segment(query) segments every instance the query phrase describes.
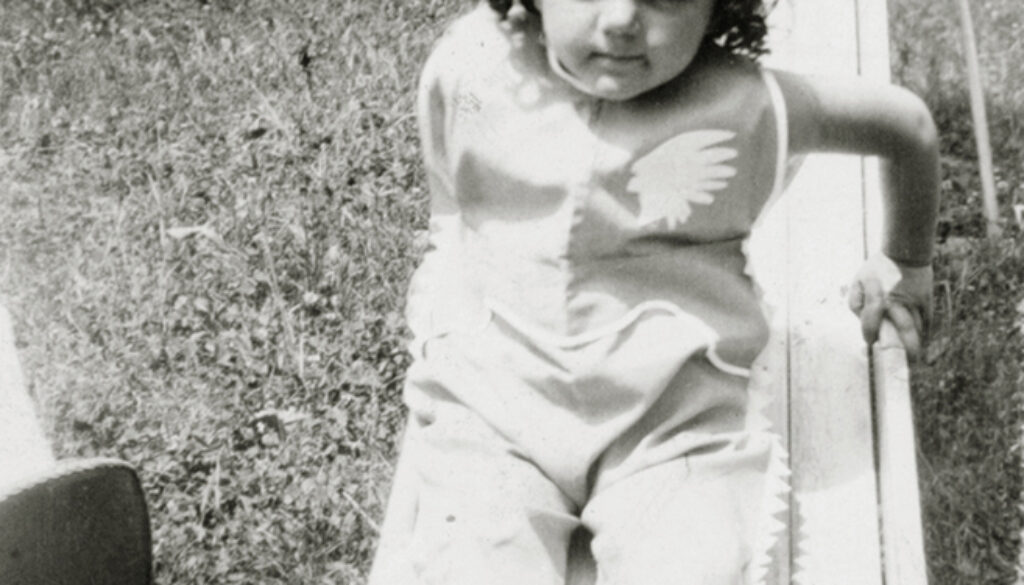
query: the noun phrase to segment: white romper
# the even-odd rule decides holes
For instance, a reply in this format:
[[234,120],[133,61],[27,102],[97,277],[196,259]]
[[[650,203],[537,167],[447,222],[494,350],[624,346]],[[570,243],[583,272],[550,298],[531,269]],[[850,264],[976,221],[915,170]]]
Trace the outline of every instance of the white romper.
[[549,61],[535,21],[503,22],[484,4],[452,25],[427,62],[420,85],[422,144],[432,197],[430,245],[410,287],[407,316],[415,337],[405,396],[411,415],[371,584],[414,583],[559,584],[565,581],[570,537],[582,526],[592,533],[598,583],[740,583],[760,573],[755,548],[762,546],[773,480],[768,471],[778,441],[746,424],[750,365],[766,344],[767,328],[756,287],[746,272],[745,240],[768,200],[780,191],[785,160],[785,109],[772,77],[752,62],[708,45],[676,80],[622,103],[602,100],[578,91]]

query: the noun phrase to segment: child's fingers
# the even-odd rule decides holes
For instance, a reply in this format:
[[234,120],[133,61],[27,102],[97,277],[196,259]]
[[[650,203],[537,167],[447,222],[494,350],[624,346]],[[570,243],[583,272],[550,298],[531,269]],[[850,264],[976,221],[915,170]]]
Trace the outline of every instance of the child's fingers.
[[867,279],[859,283],[863,297],[860,309],[857,311],[860,318],[863,337],[867,343],[874,343],[877,339],[880,326],[885,313],[884,295],[880,282],[875,279]]
[[853,282],[847,295],[848,307],[853,313],[859,315],[865,301],[864,298],[865,296],[863,286],[859,281]]
[[889,296],[889,303],[890,307],[898,305],[907,310],[913,318],[918,333],[923,345],[924,340],[928,339],[931,324],[932,310],[930,294],[919,298],[905,293],[901,291],[893,291]]
[[916,359],[919,355],[922,347],[921,336],[921,326],[920,319],[916,317],[914,311],[901,304],[890,304],[887,313],[887,317],[893,324],[908,356],[912,359]]

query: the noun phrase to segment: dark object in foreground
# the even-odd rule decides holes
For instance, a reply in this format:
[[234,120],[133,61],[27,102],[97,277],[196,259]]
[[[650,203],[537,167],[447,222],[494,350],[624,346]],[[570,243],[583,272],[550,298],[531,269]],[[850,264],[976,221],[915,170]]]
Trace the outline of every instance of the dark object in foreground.
[[144,585],[152,582],[152,554],[150,526],[145,499],[135,470],[125,462],[108,459],[88,459],[62,462],[46,474],[27,480],[11,492],[0,495],[0,583],[12,585]]

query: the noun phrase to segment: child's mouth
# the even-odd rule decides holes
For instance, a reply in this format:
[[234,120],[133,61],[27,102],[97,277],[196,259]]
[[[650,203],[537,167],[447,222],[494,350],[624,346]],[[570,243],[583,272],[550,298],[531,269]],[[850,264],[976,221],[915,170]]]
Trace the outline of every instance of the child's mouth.
[[592,60],[600,66],[614,70],[635,68],[646,64],[646,57],[642,54],[624,54],[596,52],[592,54]]

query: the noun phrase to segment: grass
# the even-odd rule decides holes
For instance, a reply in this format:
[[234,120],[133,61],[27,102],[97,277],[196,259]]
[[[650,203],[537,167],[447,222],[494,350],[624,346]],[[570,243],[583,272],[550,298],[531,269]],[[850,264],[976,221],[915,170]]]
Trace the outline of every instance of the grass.
[[416,254],[415,235],[425,226],[423,190],[411,112],[417,69],[451,3],[339,1],[285,4],[265,2],[30,2],[6,4],[0,24],[0,142],[2,149],[0,252],[4,300],[17,316],[22,359],[61,456],[106,454],[124,457],[141,468],[152,509],[158,582],[360,582],[375,540],[396,432],[403,418],[398,395],[407,361],[400,308]]
[[[457,9],[457,0],[312,0],[293,4],[257,0],[27,0],[3,5],[0,31],[0,297],[16,316],[20,357],[60,456],[114,455],[142,468],[153,519],[158,583],[362,583],[368,568],[403,413],[398,397],[408,359],[401,305],[427,215],[412,112],[417,70],[441,24]],[[914,370],[930,569],[935,584],[1014,582],[1020,531],[1020,389],[1024,387],[1024,346],[1015,309],[1024,289],[1024,248],[1015,229],[996,242],[984,242],[966,94],[958,56],[954,7],[924,0],[892,1],[893,61],[897,79],[926,96],[942,129],[944,168],[941,252],[937,261],[937,326],[928,362]],[[975,1],[1004,212],[1024,199],[1024,138],[1018,105],[1024,102],[1022,19],[1014,0]]]

